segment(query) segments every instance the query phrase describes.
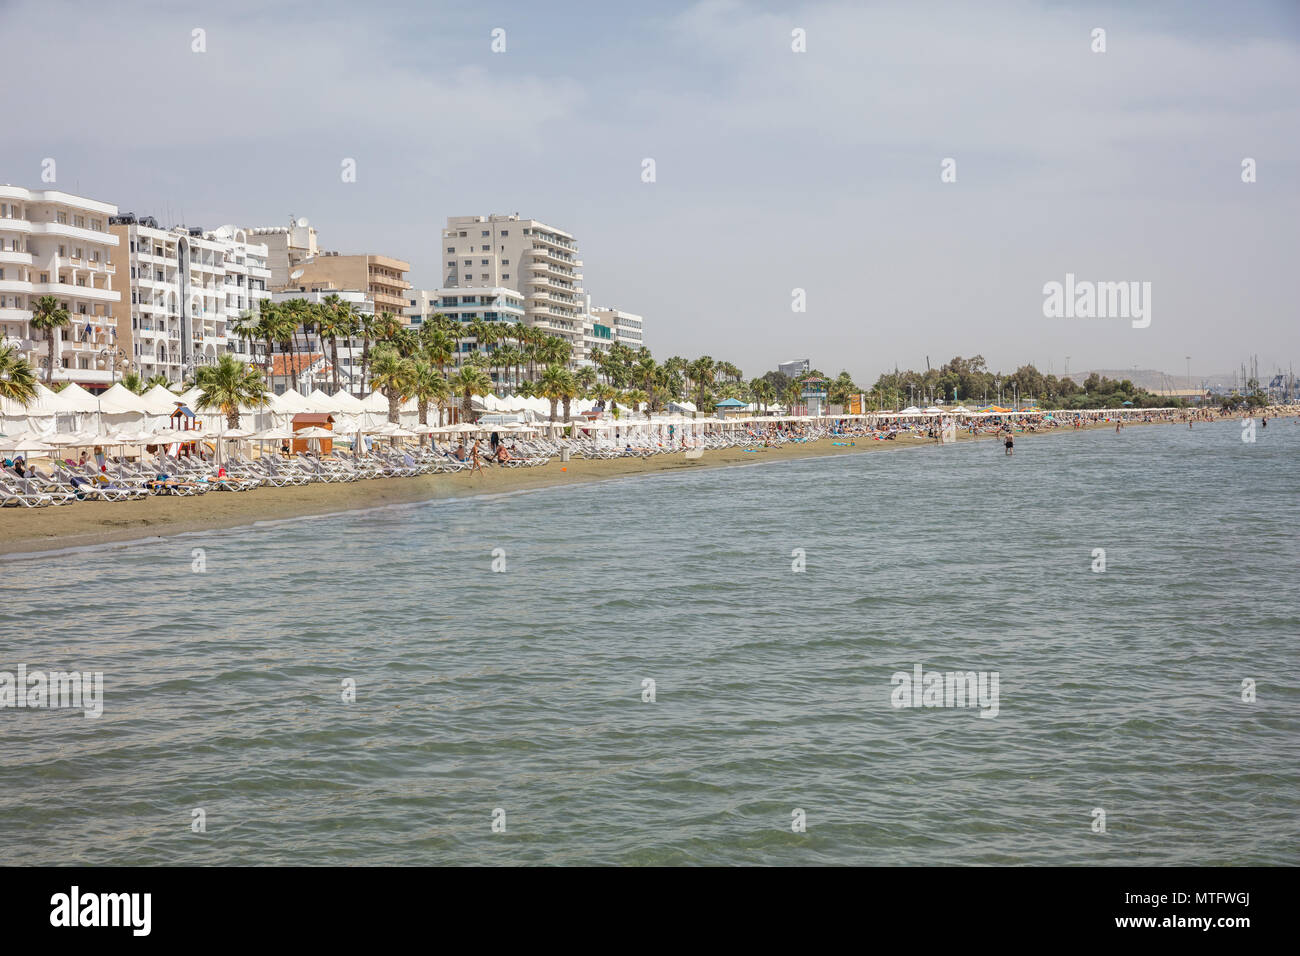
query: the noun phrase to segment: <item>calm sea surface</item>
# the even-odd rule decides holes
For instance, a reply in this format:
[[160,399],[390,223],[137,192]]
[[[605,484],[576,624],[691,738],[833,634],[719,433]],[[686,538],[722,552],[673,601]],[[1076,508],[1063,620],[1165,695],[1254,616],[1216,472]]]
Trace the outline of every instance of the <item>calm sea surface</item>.
[[[0,668],[102,670],[105,710],[97,721],[74,711],[0,709],[0,863],[63,864],[851,864],[1300,864],[1300,425],[1276,420],[1245,445],[1238,421],[1023,438],[1010,460],[992,442],[644,477],[516,495],[440,502],[0,563]],[[893,708],[891,675],[929,669],[999,672],[999,714],[989,720],[976,708]],[[205,549],[207,572],[192,572],[193,548]],[[807,833],[791,832],[794,809],[806,811]],[[191,832],[193,809],[206,812],[206,833]],[[1095,548],[1105,548],[1106,572],[1091,571]],[[793,549],[804,549],[806,572],[792,573]],[[493,549],[504,549],[505,573],[492,572]],[[1106,833],[1093,833],[1094,809],[1105,810]],[[1242,701],[1244,679],[1256,681],[1256,701]],[[343,702],[344,680],[355,680],[356,702]],[[644,680],[654,680],[654,702],[642,702]]]

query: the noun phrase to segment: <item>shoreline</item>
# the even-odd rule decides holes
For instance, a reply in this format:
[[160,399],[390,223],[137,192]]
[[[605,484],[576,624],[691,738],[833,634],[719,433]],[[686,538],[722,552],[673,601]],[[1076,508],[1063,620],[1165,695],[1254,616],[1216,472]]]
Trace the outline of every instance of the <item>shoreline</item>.
[[[155,496],[138,501],[116,502],[80,501],[71,505],[31,510],[10,508],[0,510],[0,556],[19,557],[59,550],[133,543],[189,533],[249,527],[262,522],[325,516],[388,506],[580,484],[634,475],[696,471],[739,465],[939,445],[931,439],[901,437],[892,441],[828,438],[753,452],[738,448],[708,451],[700,461],[687,461],[682,452],[639,458],[553,460],[542,467],[510,469],[488,468],[481,474],[441,474],[276,488],[262,487],[243,492],[211,492],[195,499]],[[1104,423],[1079,429],[1065,427],[1016,436],[1018,441],[1111,426]],[[994,436],[959,434],[958,442],[994,440]],[[1176,422],[1132,422],[1125,426],[1186,423]],[[854,445],[836,445],[835,441],[854,441]]]

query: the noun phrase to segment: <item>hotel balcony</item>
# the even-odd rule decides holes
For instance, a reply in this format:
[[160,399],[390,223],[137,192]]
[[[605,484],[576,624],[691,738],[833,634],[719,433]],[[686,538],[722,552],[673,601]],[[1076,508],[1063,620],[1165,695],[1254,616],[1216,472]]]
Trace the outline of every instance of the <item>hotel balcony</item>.
[[115,303],[120,301],[121,293],[117,290],[76,285],[60,282],[33,283],[32,287],[35,294],[39,295],[48,294],[59,296],[65,296],[75,299],[90,299],[98,301]]

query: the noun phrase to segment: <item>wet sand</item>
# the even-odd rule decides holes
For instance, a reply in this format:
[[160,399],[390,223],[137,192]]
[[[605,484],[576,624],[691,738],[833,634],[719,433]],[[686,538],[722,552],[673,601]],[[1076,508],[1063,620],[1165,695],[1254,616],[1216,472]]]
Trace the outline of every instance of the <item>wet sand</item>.
[[[252,523],[447,498],[517,491],[651,473],[668,473],[761,462],[934,446],[933,439],[901,437],[889,441],[855,438],[789,444],[753,452],[738,448],[704,452],[702,460],[688,461],[681,452],[644,458],[554,460],[535,469],[485,466],[482,474],[439,474],[277,488],[263,487],[244,492],[212,491],[197,497],[152,496],[144,500],[123,502],[78,501],[74,504],[37,509],[5,508],[0,511],[0,554],[16,554],[132,541],[196,531],[246,526]],[[1016,435],[1017,446],[1045,437],[1071,433],[1071,427]],[[959,441],[972,441],[969,435],[959,434]],[[981,435],[977,441],[993,440],[993,436]]]

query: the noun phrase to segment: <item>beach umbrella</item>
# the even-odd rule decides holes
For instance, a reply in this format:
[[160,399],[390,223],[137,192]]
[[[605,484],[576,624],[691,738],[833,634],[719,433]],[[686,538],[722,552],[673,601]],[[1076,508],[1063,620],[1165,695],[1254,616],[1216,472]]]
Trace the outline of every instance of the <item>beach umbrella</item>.
[[294,437],[300,439],[311,439],[334,438],[335,434],[333,431],[316,426],[312,426],[298,431],[294,433]]
[[272,427],[259,432],[254,433],[248,437],[252,440],[261,441],[279,441],[291,439],[295,437],[293,432],[281,427]]
[[11,452],[29,452],[45,453],[53,450],[53,446],[39,440],[28,438],[9,438],[0,440],[0,451]]

